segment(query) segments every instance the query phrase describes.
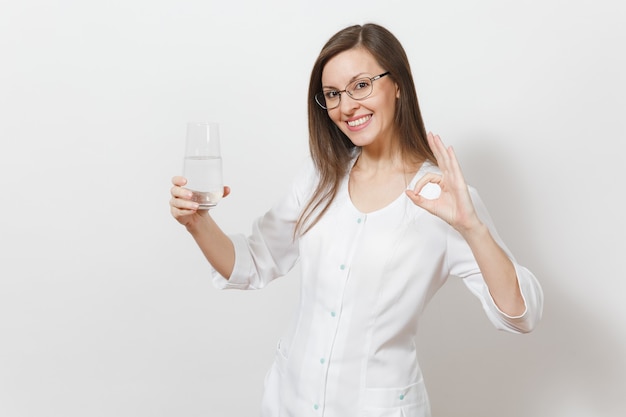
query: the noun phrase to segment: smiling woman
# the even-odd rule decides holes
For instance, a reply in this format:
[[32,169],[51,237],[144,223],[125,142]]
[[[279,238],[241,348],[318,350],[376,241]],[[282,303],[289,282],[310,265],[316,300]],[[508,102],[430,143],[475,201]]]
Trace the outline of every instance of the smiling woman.
[[[396,101],[399,97],[399,89],[392,75],[380,80],[382,76],[390,74],[389,70],[384,73],[374,56],[364,48],[354,48],[341,53],[330,59],[324,68],[322,76],[322,84],[326,95],[332,94],[333,106],[327,106],[328,114],[332,121],[349,137],[352,144],[359,147],[372,144],[372,141],[386,141],[385,148],[389,147],[394,140],[395,130],[394,118]],[[337,85],[349,79],[345,92],[345,98],[341,100],[341,92],[327,86]],[[381,73],[381,75],[373,76],[367,74]],[[376,85],[374,89],[374,80],[379,80]]]
[[170,204],[173,217],[187,228],[213,268],[214,285],[226,289],[260,289],[301,263],[301,295],[296,316],[279,342],[273,366],[267,374],[261,416],[297,417],[309,416],[430,417],[430,406],[416,351],[418,321],[431,298],[450,276],[460,278],[479,300],[494,327],[515,333],[530,332],[542,316],[543,291],[533,274],[518,263],[502,241],[476,189],[466,183],[453,149],[445,146],[438,136],[425,131],[407,57],[398,39],[382,26],[370,24],[347,27],[330,38],[313,66],[309,88],[309,138],[311,161],[294,181],[291,189],[262,217],[255,222],[251,236],[225,235],[207,210],[201,210],[186,187],[186,178],[174,176]]

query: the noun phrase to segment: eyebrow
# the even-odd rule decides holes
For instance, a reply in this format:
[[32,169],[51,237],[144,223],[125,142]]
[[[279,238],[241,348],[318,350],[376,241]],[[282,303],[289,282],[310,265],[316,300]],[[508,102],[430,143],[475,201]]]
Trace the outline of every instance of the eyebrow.
[[[346,85],[350,84],[351,83],[356,80],[363,78],[369,78],[368,73],[364,72],[357,74],[350,79]],[[322,89],[339,89],[336,87],[332,86],[328,86],[322,85]]]

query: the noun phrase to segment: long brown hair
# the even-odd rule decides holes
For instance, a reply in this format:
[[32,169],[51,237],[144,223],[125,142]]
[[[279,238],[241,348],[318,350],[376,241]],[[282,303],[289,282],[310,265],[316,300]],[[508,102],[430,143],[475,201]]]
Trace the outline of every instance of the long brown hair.
[[331,37],[324,46],[314,64],[311,74],[308,95],[309,146],[312,159],[319,174],[319,181],[313,194],[300,215],[295,231],[303,234],[310,230],[325,213],[336,196],[341,182],[349,169],[349,163],[353,157],[355,146],[330,118],[326,110],[317,105],[314,96],[321,90],[323,69],[329,60],[342,52],[358,47],[363,48],[373,55],[381,67],[390,72],[389,76],[398,85],[400,96],[395,107],[395,123],[399,138],[400,151],[409,159],[436,161],[428,144],[409,62],[403,47],[395,36],[387,29],[377,24],[370,23],[362,25],[356,25],[345,28]]

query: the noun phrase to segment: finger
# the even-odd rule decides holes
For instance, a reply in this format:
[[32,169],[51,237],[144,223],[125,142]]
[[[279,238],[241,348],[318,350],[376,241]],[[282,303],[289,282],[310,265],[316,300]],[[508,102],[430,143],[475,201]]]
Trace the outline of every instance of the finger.
[[406,190],[406,194],[411,201],[417,206],[422,208],[431,213],[434,213],[436,201],[427,198],[422,196],[422,195],[411,190]]
[[408,188],[405,192],[406,194],[409,198],[414,203],[419,206],[424,198],[418,193],[413,190],[408,190]]
[[193,195],[191,191],[185,188],[178,186],[172,186],[170,190],[172,197],[183,199],[191,199]]
[[185,178],[181,176],[174,176],[172,179],[172,184],[179,186],[183,186],[186,185],[187,181],[186,178]]
[[442,176],[434,173],[428,172],[418,179],[412,191],[416,195],[420,193],[427,184],[431,183],[439,185],[442,180]]
[[[170,207],[184,211],[178,215],[187,215],[192,214],[199,209],[199,203],[192,200],[193,194],[191,191],[181,187],[172,187],[171,194],[172,192],[172,197],[170,200]],[[188,212],[184,212],[187,210]]]
[[183,224],[187,224],[189,218],[197,212],[196,210],[180,209],[175,207],[171,207],[170,210],[171,214],[179,223]]
[[223,197],[225,197],[229,195],[231,191],[230,187],[226,186],[224,186],[224,190]]
[[441,158],[439,150],[434,142],[434,136],[432,132],[428,132],[427,137],[427,141],[431,150],[435,156],[436,160],[439,162]]
[[457,178],[463,178],[463,176],[462,171],[454,150],[452,146],[450,146],[447,152],[449,160],[450,170],[454,173]]
[[447,168],[449,165],[449,156],[446,148],[441,139],[439,135],[437,135],[430,133],[430,137],[429,144],[435,155],[440,168]]
[[190,214],[196,211],[199,207],[199,204],[197,202],[187,199],[172,197],[169,202],[172,209],[176,209],[182,211],[190,211],[191,213],[185,213]]

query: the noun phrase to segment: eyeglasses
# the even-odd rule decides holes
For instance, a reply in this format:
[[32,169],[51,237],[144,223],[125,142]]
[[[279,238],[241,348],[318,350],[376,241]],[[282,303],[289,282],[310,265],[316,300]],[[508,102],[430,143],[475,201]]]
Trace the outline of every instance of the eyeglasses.
[[333,109],[339,106],[341,99],[341,94],[345,92],[354,100],[362,100],[370,96],[373,90],[373,82],[391,73],[388,71],[381,74],[370,78],[368,77],[357,79],[348,84],[345,89],[340,91],[332,89],[325,90],[316,94],[315,99],[318,105],[324,109],[329,110]]

